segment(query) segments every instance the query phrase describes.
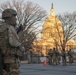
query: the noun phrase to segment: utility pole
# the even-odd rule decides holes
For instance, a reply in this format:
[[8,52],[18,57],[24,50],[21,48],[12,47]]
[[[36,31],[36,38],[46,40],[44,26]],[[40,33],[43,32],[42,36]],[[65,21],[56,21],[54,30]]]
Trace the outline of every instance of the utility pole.
[[3,68],[2,61],[2,51],[0,49],[0,75],[3,75],[2,70],[3,69],[2,66]]

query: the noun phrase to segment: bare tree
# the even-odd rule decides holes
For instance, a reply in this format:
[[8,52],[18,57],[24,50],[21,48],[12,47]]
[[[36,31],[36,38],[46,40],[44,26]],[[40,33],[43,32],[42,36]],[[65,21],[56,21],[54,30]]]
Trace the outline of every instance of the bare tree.
[[38,4],[35,4],[31,2],[26,2],[25,4],[24,0],[11,0],[6,2],[2,4],[1,4],[0,8],[3,10],[7,8],[11,8],[15,9],[18,13],[17,17],[18,19],[19,25],[22,24],[23,25],[25,30],[28,30],[32,27],[34,27],[34,30],[36,26],[37,27],[40,25],[36,25],[40,23],[45,19],[46,15],[46,11],[41,8]]
[[35,39],[36,35],[35,31],[39,29],[38,28],[42,25],[41,24],[44,20],[47,14],[46,11],[37,4],[35,4],[31,2],[26,2],[25,4],[24,0],[10,0],[8,1],[7,1],[4,3],[0,5],[0,9],[3,10],[7,8],[12,8],[16,10],[18,14],[17,13],[18,22],[17,20],[18,24],[16,28],[20,28],[18,27],[21,26],[23,27],[23,33],[20,33],[22,41],[26,40],[24,41],[27,42],[27,38],[29,43],[30,41],[33,42],[33,41],[29,40],[29,37],[33,40]]
[[[55,17],[55,25],[54,25],[54,32],[53,33],[51,33],[51,37],[53,38],[54,41],[54,44],[57,49],[62,49],[63,50],[64,49],[65,50],[66,45],[68,45],[67,42],[71,40],[75,40],[76,39],[76,12],[73,12],[73,13],[66,13],[62,15],[63,14],[59,15],[57,17]],[[60,19],[60,22],[61,22],[61,26],[59,22],[59,19]],[[59,17],[57,18],[57,17]],[[60,18],[58,19],[58,18]],[[59,48],[58,47],[59,47]]]
[[[57,24],[58,26],[57,21],[55,26],[57,26],[54,28],[56,28],[58,33],[59,39],[62,49],[65,49],[66,45],[68,41],[74,39],[72,38],[76,37],[76,12],[72,12],[74,13],[66,13],[62,15],[58,15],[59,18],[61,22],[62,26],[62,31],[63,35],[59,33],[60,31],[59,32],[60,28],[59,30],[58,28]],[[56,43],[58,44],[56,39],[55,42]],[[55,37],[56,37],[56,36],[55,35]]]

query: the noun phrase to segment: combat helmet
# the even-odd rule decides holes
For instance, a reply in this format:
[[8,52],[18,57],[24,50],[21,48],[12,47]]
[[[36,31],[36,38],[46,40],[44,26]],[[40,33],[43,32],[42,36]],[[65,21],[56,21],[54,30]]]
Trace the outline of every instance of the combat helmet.
[[10,18],[10,17],[18,15],[17,14],[17,12],[13,9],[5,9],[2,13],[2,19]]

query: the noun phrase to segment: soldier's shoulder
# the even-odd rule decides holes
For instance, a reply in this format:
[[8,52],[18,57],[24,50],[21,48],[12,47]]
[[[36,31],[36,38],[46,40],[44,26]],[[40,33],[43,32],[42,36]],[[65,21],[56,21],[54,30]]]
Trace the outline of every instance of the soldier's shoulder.
[[7,24],[4,22],[0,22],[0,32],[1,32],[7,29]]

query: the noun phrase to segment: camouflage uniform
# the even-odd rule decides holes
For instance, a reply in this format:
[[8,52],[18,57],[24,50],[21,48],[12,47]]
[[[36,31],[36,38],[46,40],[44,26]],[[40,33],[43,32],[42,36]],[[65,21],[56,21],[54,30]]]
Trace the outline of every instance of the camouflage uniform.
[[68,57],[70,65],[71,64],[73,63],[73,51],[72,53],[71,48],[68,52]]
[[60,54],[57,48],[55,52],[56,54],[56,64],[60,64]]
[[66,54],[65,50],[62,50],[61,53],[63,65],[66,65]]
[[59,58],[58,56],[59,56],[58,52],[54,47],[53,49],[53,64],[56,64],[57,66]]
[[48,52],[48,56],[49,62],[48,60],[49,65],[52,65],[52,59],[53,53],[51,48]]
[[30,51],[27,51],[27,56],[28,62],[30,65],[31,61],[31,56]]
[[5,9],[2,14],[2,19],[3,19],[6,21],[1,24],[0,25],[0,35],[1,33],[0,38],[0,42],[1,40],[0,47],[1,51],[2,49],[3,59],[3,75],[19,75],[19,71],[18,60],[19,54],[18,56],[19,52],[22,53],[24,52],[20,51],[23,49],[24,51],[24,47],[21,46],[21,43],[18,36],[14,27],[16,24],[16,16],[17,14],[15,10],[11,9]]

